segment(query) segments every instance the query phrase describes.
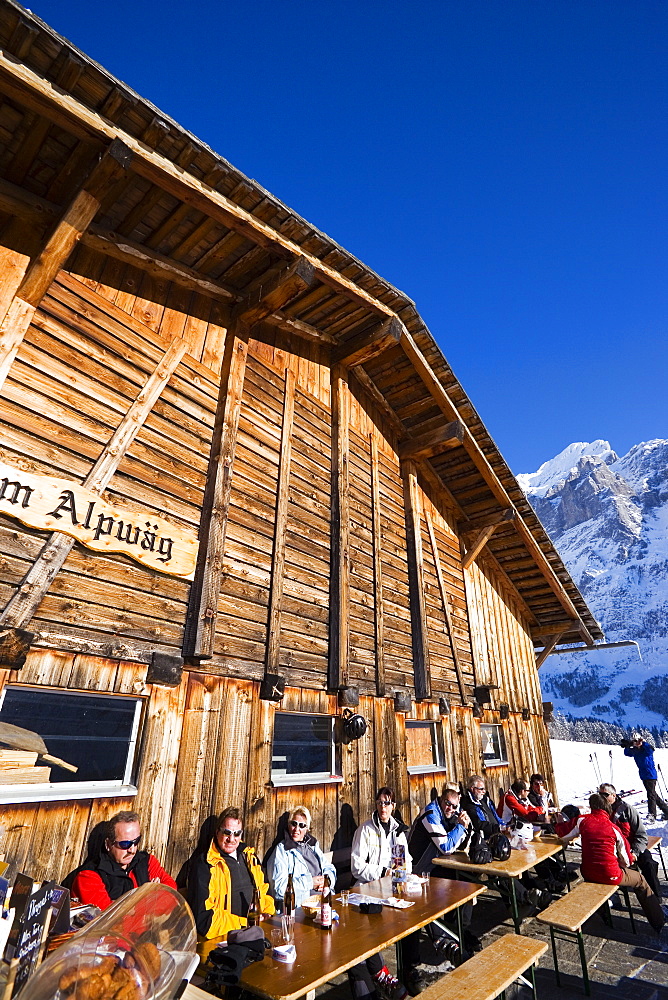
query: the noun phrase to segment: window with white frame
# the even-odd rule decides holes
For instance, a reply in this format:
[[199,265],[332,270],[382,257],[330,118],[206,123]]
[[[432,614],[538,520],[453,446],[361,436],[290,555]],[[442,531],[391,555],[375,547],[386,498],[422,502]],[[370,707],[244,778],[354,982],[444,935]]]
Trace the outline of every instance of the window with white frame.
[[483,762],[485,767],[507,764],[507,759],[505,741],[502,725],[485,724],[480,726]]
[[0,801],[14,801],[7,797],[21,785],[21,801],[41,795],[45,798],[81,797],[101,797],[116,794],[133,794],[136,790],[132,784],[136,745],[141,711],[141,700],[130,696],[77,692],[33,686],[9,685],[2,692],[0,704],[0,721],[35,733],[42,738],[48,754],[77,767],[76,773],[40,759],[36,761],[37,767],[49,766],[48,782],[34,782],[30,773],[30,763],[20,776],[25,782],[11,778],[12,767],[0,768]]
[[335,718],[331,716],[281,712],[276,712],[274,719],[274,729],[272,751],[271,780],[275,784],[282,785],[340,780],[340,767],[338,747],[335,741]]
[[445,769],[445,760],[443,744],[443,733],[441,723],[435,721],[407,720],[405,725],[406,731],[406,744],[407,764],[409,773],[431,772]]

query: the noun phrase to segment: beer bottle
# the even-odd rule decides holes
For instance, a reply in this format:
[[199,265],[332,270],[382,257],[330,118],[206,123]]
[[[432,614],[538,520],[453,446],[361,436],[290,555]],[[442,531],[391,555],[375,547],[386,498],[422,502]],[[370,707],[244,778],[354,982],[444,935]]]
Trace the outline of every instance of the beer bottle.
[[295,909],[295,894],[293,882],[293,876],[291,872],[288,876],[287,886],[283,898],[283,914],[288,917],[293,917]]
[[332,917],[331,894],[329,876],[324,875],[323,888],[322,888],[320,904],[320,924],[323,929],[331,929],[332,923]]
[[247,913],[247,926],[256,926],[260,925],[261,915],[260,894],[256,886],[253,891],[253,897]]

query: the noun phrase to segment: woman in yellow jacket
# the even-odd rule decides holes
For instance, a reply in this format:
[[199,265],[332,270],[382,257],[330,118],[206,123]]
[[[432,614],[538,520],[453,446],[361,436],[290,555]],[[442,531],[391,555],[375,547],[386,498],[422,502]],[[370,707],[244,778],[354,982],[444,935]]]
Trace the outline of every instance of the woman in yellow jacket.
[[265,916],[274,914],[275,906],[255,851],[242,841],[243,829],[240,810],[230,806],[219,815],[216,829],[208,849],[194,856],[189,867],[187,888],[185,894],[193,912],[198,933],[198,952],[203,960],[221,938],[231,930],[247,926],[247,914],[256,888],[259,894],[261,911]]

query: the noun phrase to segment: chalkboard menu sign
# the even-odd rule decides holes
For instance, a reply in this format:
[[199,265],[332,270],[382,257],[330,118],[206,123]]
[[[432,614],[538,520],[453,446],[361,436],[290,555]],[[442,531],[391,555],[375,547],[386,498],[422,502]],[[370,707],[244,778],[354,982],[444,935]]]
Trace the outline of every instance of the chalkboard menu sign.
[[15,955],[18,964],[15,977],[12,998],[17,995],[29,977],[38,961],[40,950],[44,935],[45,926],[51,914],[53,892],[56,888],[56,882],[48,882],[29,898],[24,912]]
[[9,936],[4,957],[7,962],[15,956],[17,944],[21,931],[23,915],[33,888],[33,881],[31,877],[19,872],[16,877],[12,891],[11,900],[11,906],[14,911],[14,921]]

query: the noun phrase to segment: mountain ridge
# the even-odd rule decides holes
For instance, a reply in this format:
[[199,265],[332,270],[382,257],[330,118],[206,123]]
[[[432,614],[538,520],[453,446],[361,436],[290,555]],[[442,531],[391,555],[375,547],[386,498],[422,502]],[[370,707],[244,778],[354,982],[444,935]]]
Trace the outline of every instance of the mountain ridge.
[[639,647],[550,655],[541,669],[541,685],[546,698],[552,700],[557,710],[574,717],[590,718],[626,726],[646,726],[668,731],[668,440],[656,439],[635,445],[621,458],[607,441],[575,442],[541,465],[537,472],[520,474],[517,479],[591,609],[603,627],[607,641],[634,640]]

